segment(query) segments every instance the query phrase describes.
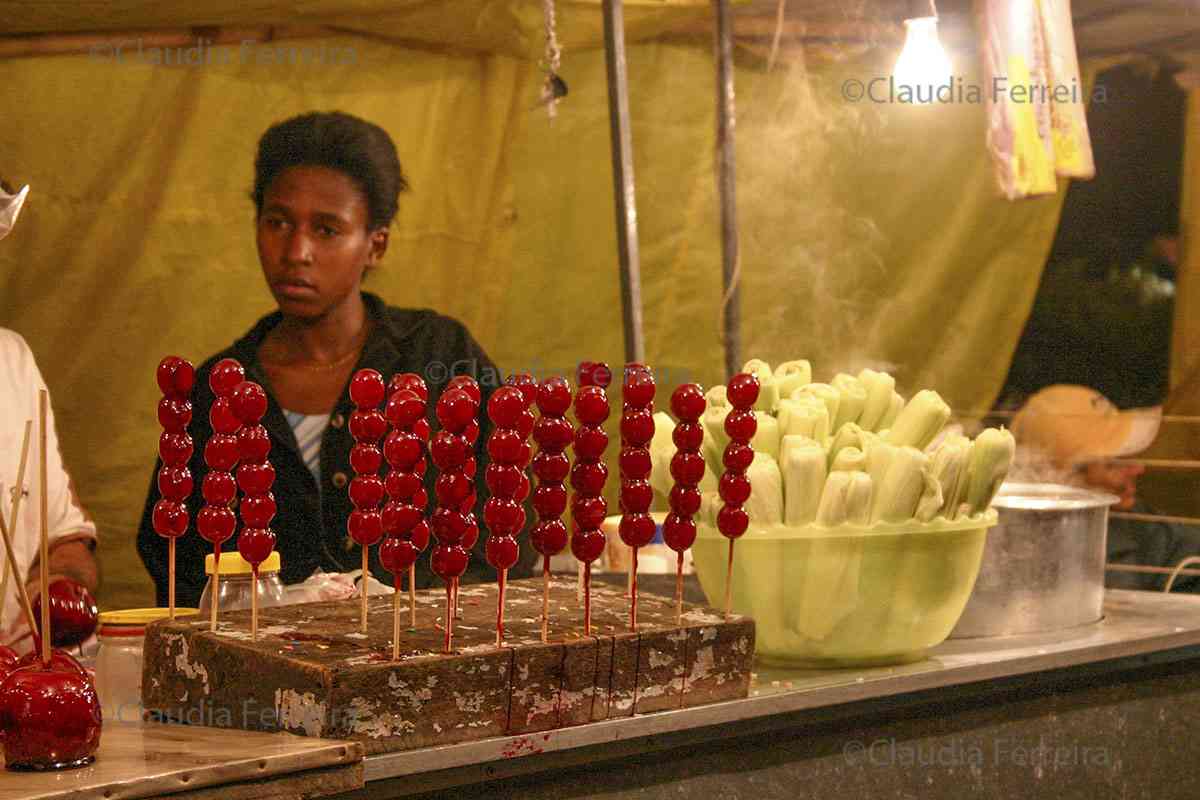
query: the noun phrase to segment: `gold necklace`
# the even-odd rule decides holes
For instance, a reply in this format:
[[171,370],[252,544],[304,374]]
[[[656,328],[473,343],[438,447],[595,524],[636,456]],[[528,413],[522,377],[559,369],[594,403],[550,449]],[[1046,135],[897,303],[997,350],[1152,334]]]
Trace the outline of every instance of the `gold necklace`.
[[265,360],[264,364],[276,368],[312,371],[328,371],[336,369],[352,359],[356,359],[361,353],[369,332],[369,323],[365,321],[363,326],[350,350],[344,354],[331,361],[315,361],[305,362],[301,361],[287,362]]

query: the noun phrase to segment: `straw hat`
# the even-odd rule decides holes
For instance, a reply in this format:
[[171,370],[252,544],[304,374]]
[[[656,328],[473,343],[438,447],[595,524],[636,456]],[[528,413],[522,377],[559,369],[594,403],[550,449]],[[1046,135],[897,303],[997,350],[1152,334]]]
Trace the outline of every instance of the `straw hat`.
[[1059,384],[1044,388],[1030,397],[1013,419],[1011,428],[1020,449],[1042,453],[1060,467],[1071,468],[1089,461],[1131,455],[1147,449],[1157,434],[1162,414],[1161,406],[1120,411],[1101,393],[1086,386]]

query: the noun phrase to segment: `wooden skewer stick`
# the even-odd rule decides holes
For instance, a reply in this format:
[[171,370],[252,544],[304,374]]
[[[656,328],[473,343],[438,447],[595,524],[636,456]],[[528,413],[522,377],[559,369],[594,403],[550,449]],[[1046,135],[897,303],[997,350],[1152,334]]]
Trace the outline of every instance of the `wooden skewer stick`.
[[251,628],[252,636],[252,640],[256,640],[258,631],[258,564],[252,564],[252,574],[253,582],[251,591],[252,593],[252,603],[251,607],[252,613]]
[[397,662],[399,659],[400,617],[400,607],[401,579],[399,574],[394,574],[393,611],[393,637],[392,660]]
[[631,548],[632,554],[631,558],[630,579],[630,596],[631,600],[630,615],[630,630],[636,632],[637,628],[637,562],[638,548]]
[[[26,617],[27,623],[34,638],[35,644],[38,640],[38,626],[32,610],[31,602],[25,587],[25,582],[17,578],[16,585],[21,607]],[[8,527],[1,513],[0,515],[0,533],[3,539],[7,559],[6,564],[11,573],[19,575],[19,570]],[[32,425],[32,420],[26,422],[25,433],[21,462],[24,466],[27,454]],[[15,502],[14,507],[19,506]],[[42,606],[48,606],[47,602]]]
[[452,579],[447,581],[446,588],[446,612],[444,636],[444,654],[451,654],[453,615],[454,615],[453,602]]
[[415,592],[415,564],[410,566],[408,575],[409,606],[410,612],[410,627],[415,629],[417,624],[416,615]]
[[732,581],[733,573],[734,546],[735,540],[730,538],[729,543],[728,561],[726,581],[725,608],[724,617],[726,621],[730,618],[731,608]]
[[169,620],[175,620],[176,596],[176,541],[174,537],[169,537],[168,542],[169,580]]
[[210,598],[210,631],[215,632],[217,629],[219,600],[219,585],[220,581],[219,562],[221,551],[220,544],[214,544],[213,589]]
[[361,633],[366,634],[368,631],[367,615],[368,611],[368,584],[369,566],[368,562],[369,554],[369,548],[364,543],[362,550],[361,597]]
[[590,635],[591,631],[591,604],[590,591],[591,563],[587,562],[584,566],[583,576],[584,584],[585,627],[585,635]]
[[498,595],[497,618],[496,645],[498,649],[503,646],[504,626],[504,610],[507,569],[501,569],[498,578]]
[[683,586],[683,566],[684,556],[682,551],[678,552],[676,583],[676,621],[677,627],[682,627]]
[[548,620],[550,577],[550,556],[545,556],[544,560],[543,579],[543,599],[542,622],[542,643],[548,642]]
[[631,558],[627,565],[627,584],[625,597],[629,598],[633,597],[635,581],[636,565],[636,548],[628,548],[631,552]]
[[[26,420],[16,482],[13,493],[10,517],[14,531],[18,524],[20,506],[24,493],[24,485],[26,468],[32,428],[32,420]],[[0,580],[0,616],[7,594],[10,577],[17,569],[16,562],[5,560],[3,571],[3,576]],[[18,576],[18,583],[23,587],[23,583]]]
[[49,553],[48,502],[47,489],[48,485],[47,454],[48,391],[42,388],[39,393],[39,466],[40,522],[41,542],[40,565],[41,611],[41,653],[44,666],[49,667],[51,660],[51,644],[52,638],[50,616],[49,585]]

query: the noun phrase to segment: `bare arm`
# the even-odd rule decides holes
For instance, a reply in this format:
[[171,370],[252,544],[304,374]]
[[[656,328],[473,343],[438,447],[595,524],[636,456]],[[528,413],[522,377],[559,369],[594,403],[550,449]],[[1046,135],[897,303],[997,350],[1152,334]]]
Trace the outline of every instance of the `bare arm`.
[[[99,586],[99,566],[92,549],[91,539],[73,539],[52,545],[49,554],[49,567],[51,582],[58,578],[67,578],[82,585],[94,594]],[[27,584],[31,597],[39,591],[38,585],[40,580],[40,562],[35,559],[28,576]]]

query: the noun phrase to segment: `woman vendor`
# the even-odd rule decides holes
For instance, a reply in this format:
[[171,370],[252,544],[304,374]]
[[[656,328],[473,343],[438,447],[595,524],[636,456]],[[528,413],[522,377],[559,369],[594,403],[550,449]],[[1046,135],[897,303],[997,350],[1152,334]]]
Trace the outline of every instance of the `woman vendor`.
[[[191,432],[197,444],[190,467],[197,480],[189,508],[201,508],[202,446],[211,433],[208,420],[213,395],[208,385],[209,370],[222,358],[233,357],[244,365],[247,379],[260,383],[270,396],[264,423],[272,439],[271,459],[277,474],[273,489],[279,509],[274,524],[284,583],[302,582],[317,570],[344,572],[361,566],[361,548],[347,536],[346,521],[352,508],[346,489],[353,475],[348,458],[353,442],[347,423],[353,408],[348,393],[349,378],[360,368],[374,368],[386,378],[408,371],[424,376],[430,390],[429,420],[436,431],[434,407],[447,381],[456,374],[471,374],[480,382],[484,404],[500,373],[463,324],[428,309],[397,308],[360,289],[364,276],[378,265],[386,252],[399,193],[407,187],[392,139],[380,127],[342,112],[305,114],[272,126],[259,141],[253,193],[259,262],[278,309],[259,320],[248,333],[198,367]],[[156,584],[159,605],[167,601],[167,541],[154,533],[150,514],[160,495],[153,477],[138,534],[138,550]],[[210,548],[198,534],[178,539],[177,598],[180,604],[196,604],[205,583],[203,560]],[[483,532],[463,582],[495,579],[484,555]],[[487,492],[482,480],[487,426],[484,412],[477,447],[477,519]],[[417,562],[417,586],[433,584],[428,555]],[[371,570],[380,580],[391,582],[372,547]],[[530,551],[512,573],[529,575]],[[436,469],[428,469],[425,477],[431,504]],[[235,536],[224,543],[225,550],[236,549]]]

